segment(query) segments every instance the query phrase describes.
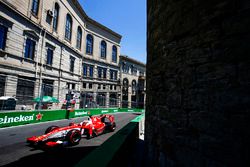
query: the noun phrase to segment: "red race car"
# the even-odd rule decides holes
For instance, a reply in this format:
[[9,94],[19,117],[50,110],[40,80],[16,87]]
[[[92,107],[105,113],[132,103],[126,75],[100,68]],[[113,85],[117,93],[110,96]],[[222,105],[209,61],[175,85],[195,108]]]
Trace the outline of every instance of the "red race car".
[[78,145],[83,135],[85,135],[89,139],[105,132],[106,131],[114,131],[116,128],[116,124],[113,115],[101,115],[99,116],[92,116],[88,117],[88,119],[83,121],[80,123],[70,123],[69,126],[64,127],[52,126],[48,127],[46,130],[44,135],[39,136],[35,136],[27,138],[27,143],[29,143],[33,146],[37,146],[52,147],[60,145]]

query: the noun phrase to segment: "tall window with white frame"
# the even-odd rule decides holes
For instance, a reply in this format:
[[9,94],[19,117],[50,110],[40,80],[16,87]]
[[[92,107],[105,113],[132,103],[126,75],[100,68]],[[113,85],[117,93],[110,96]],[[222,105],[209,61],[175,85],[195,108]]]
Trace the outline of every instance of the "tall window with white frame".
[[101,48],[100,46],[101,50],[101,58],[106,59],[107,47],[107,45],[105,41],[101,41]]
[[110,68],[110,80],[117,80],[117,71],[115,70],[111,70]]
[[118,72],[116,71],[115,70],[113,75],[115,76],[113,77],[115,81],[116,79],[117,81],[117,76]]
[[88,34],[86,38],[86,53],[92,55],[93,53],[93,36],[89,34]]
[[102,78],[102,68],[100,67],[97,68],[98,74],[98,78]]
[[72,31],[72,17],[68,14],[67,13],[66,19],[65,34],[65,38],[67,41],[71,41]]
[[26,41],[25,45],[25,49],[24,58],[25,58],[29,59],[34,60],[35,51],[36,43],[35,41],[29,38],[27,38]]
[[107,68],[99,67],[97,67],[98,74],[98,78],[101,78],[106,79],[107,75]]
[[0,50],[5,50],[7,35],[7,28],[5,26],[1,25],[0,26]]
[[60,8],[58,4],[59,3],[55,3],[54,11],[53,22],[53,31],[57,31],[58,24],[59,12]]
[[118,47],[114,46],[112,48],[112,62],[115,62],[116,64],[117,60],[117,48]]
[[110,80],[113,80],[114,78],[114,70],[111,70],[110,68]]
[[39,7],[39,0],[33,0],[32,2],[32,6],[31,11],[36,17],[38,15]]
[[87,64],[83,64],[83,76],[86,77],[87,77],[87,71],[88,67]]
[[77,31],[77,35],[76,48],[80,50],[81,50],[82,38],[82,30],[79,25]]
[[91,64],[89,67],[89,77],[93,78],[91,77],[93,77],[93,70],[94,68]]
[[107,69],[105,68],[101,69],[103,70],[103,78],[106,79],[107,73]]
[[70,56],[70,72],[72,72],[73,74],[74,70],[75,58],[72,56]]
[[47,59],[46,63],[47,65],[52,66],[53,60],[53,49],[49,48],[47,50]]
[[93,78],[93,65],[85,64],[83,64],[83,75],[84,77],[88,77]]

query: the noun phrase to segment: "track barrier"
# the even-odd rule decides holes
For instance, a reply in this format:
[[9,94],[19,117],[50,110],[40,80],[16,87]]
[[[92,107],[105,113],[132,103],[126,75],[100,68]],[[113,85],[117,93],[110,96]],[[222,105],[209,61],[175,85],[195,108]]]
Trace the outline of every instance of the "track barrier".
[[96,109],[87,109],[67,110],[36,110],[32,111],[4,112],[0,112],[0,128],[7,127],[16,126],[21,125],[38,123],[42,122],[51,121],[57,120],[74,118],[78,117],[82,117],[92,115],[106,114],[110,113],[123,112],[137,112],[141,113],[144,112],[144,109],[140,109],[122,108],[100,108]]

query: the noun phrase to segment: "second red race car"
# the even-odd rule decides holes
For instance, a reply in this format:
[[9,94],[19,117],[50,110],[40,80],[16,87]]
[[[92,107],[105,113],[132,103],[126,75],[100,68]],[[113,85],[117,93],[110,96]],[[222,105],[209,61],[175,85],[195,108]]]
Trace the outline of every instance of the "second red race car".
[[103,133],[108,131],[110,132],[115,131],[116,127],[116,124],[113,115],[101,115],[99,116],[89,116],[87,120],[85,120],[80,123],[70,123],[69,126],[61,127],[55,126],[51,126],[47,128],[44,135],[38,136],[34,136],[27,138],[27,143],[31,144],[33,146],[52,147],[61,145],[65,146],[66,145],[75,145],[79,144],[80,140],[81,140],[82,136],[86,136],[86,138],[91,139],[89,138],[95,137]]

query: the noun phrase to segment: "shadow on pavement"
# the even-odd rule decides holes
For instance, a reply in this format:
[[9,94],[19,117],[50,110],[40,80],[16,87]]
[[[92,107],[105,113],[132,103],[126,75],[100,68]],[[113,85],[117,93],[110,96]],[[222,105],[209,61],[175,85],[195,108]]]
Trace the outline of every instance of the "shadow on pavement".
[[2,166],[5,167],[19,167],[26,166],[24,167],[44,166],[65,166],[70,167],[74,166],[83,158],[93,150],[98,147],[94,146],[90,146],[88,147],[72,147],[60,148],[60,149],[43,152],[37,154],[29,155],[9,164]]

